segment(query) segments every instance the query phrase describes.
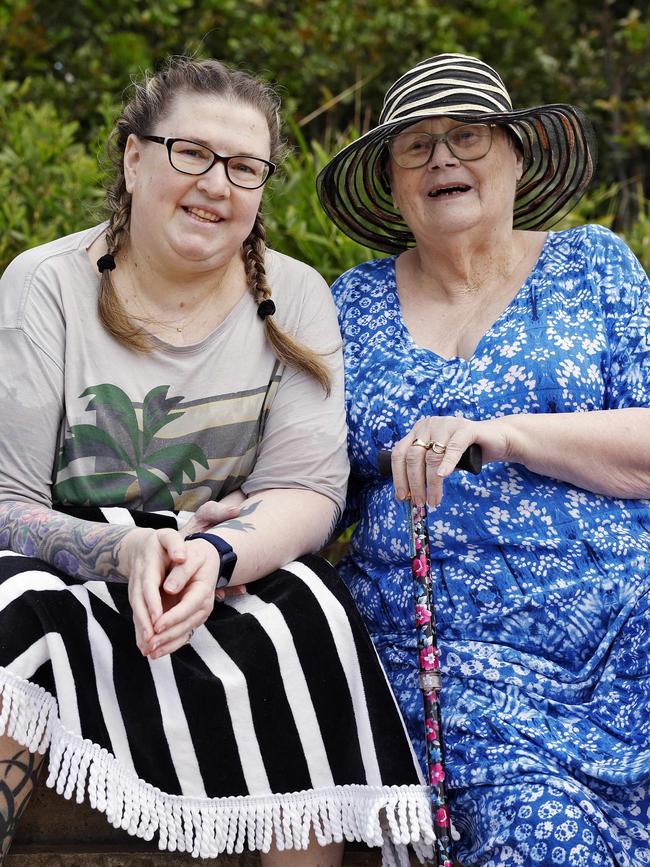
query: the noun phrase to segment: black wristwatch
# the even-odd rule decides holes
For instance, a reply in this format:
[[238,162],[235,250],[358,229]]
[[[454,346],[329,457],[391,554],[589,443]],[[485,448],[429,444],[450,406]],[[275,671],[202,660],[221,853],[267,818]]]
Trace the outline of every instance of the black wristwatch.
[[194,533],[185,537],[185,541],[197,539],[204,539],[214,546],[218,551],[220,558],[220,563],[216,587],[222,588],[228,585],[237,562],[237,556],[231,545],[219,536],[211,533]]

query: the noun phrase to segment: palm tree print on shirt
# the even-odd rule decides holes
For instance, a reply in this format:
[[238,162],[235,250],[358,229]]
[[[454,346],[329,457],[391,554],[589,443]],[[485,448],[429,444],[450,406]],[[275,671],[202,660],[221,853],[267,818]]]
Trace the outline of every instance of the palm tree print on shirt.
[[79,459],[95,458],[95,473],[76,475],[56,483],[53,489],[54,498],[57,502],[82,505],[108,505],[129,503],[150,510],[175,509],[173,493],[182,494],[185,477],[194,482],[196,476],[195,463],[208,469],[208,463],[204,450],[194,443],[178,443],[161,447],[154,437],[162,428],[184,415],[184,411],[174,411],[184,396],[168,397],[169,385],[161,385],[149,391],[143,400],[141,427],[133,404],[123,389],[111,384],[100,384],[86,389],[79,397],[92,397],[85,409],[96,412],[96,424],[79,424],[71,426],[62,447],[57,464],[58,474]]

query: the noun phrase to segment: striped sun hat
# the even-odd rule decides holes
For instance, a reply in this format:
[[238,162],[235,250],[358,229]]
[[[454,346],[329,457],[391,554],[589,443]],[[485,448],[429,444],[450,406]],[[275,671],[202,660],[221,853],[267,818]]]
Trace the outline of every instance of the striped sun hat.
[[318,196],[327,214],[342,231],[358,242],[373,249],[396,253],[414,245],[415,239],[393,203],[384,167],[386,145],[389,137],[416,122],[434,116],[444,116],[464,122],[487,119],[491,122],[510,127],[522,144],[524,159],[524,173],[517,187],[514,205],[514,227],[522,229],[544,229],[553,225],[574,207],[585,191],[594,173],[597,149],[593,128],[583,112],[570,105],[558,104],[515,110],[502,80],[494,69],[479,59],[459,54],[441,54],[421,62],[394,83],[386,94],[378,126],[341,150],[320,173],[317,179]]

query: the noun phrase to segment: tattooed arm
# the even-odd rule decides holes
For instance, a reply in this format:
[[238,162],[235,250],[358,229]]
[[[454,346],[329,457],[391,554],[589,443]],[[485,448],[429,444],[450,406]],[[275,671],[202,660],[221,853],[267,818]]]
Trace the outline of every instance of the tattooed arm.
[[71,576],[80,578],[125,581],[127,577],[120,567],[118,553],[122,540],[133,528],[121,526],[112,526],[83,520],[59,513],[43,505],[14,501],[0,503],[0,547],[41,559]]
[[[170,528],[158,530],[101,524],[62,514],[46,506],[22,501],[6,501],[0,504],[0,547],[40,559],[75,578],[128,582],[137,642],[143,653],[149,653],[154,621],[164,612],[164,602],[161,586],[166,575],[177,564],[184,561],[186,546],[180,533]],[[206,583],[205,595],[210,596]]]
[[[238,559],[230,584],[234,586],[258,579],[302,555],[320,550],[329,539],[336,525],[338,510],[334,502],[323,494],[301,489],[275,489],[256,493],[245,500],[240,507],[238,516],[221,522],[210,530],[220,536],[232,545]],[[188,564],[182,564],[171,572],[164,584],[165,590],[172,590],[184,582]],[[205,540],[194,540],[186,545],[213,548]]]
[[230,583],[235,585],[254,580],[302,555],[320,550],[330,540],[338,519],[338,510],[334,502],[326,496],[312,491],[292,489],[276,489],[257,493],[248,498],[240,508],[238,517],[220,523],[214,530],[232,545],[238,556],[238,561]]
[[[261,578],[306,553],[318,551],[329,539],[336,525],[338,514],[337,505],[326,496],[305,489],[273,489],[252,494],[240,507],[238,517],[218,523],[212,530],[232,545],[238,560],[229,586],[237,586]],[[172,568],[163,584],[163,590],[171,594],[178,594],[179,603],[155,621],[157,655],[162,655],[195,625],[190,619],[190,608],[182,599],[193,577],[191,572],[197,561],[203,563],[212,558],[213,568],[218,569],[218,556],[213,546],[205,540],[198,539],[187,542],[188,560]]]

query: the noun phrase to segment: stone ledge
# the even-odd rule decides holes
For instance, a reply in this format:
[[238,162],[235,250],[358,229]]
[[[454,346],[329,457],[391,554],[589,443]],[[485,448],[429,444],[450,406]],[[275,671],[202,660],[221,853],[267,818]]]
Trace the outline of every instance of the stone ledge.
[[[191,867],[260,867],[257,853],[245,852],[240,855],[223,855],[216,859],[196,859],[186,854],[160,852],[155,841],[149,842],[131,836],[123,830],[113,828],[106,820],[103,814],[93,809],[87,804],[65,799],[42,784],[37,787],[28,806],[9,854],[2,867]],[[355,843],[346,845],[343,867],[380,867],[380,849],[373,849]]]
[[[127,849],[120,846],[61,846],[53,844],[49,846],[13,846],[4,863],[5,867],[196,867],[204,865],[212,867],[259,867],[259,859],[256,853],[245,852],[240,855],[224,855],[216,859],[203,860],[195,859],[188,855],[163,852],[144,852],[138,849],[137,843]],[[358,850],[347,846],[342,867],[379,867],[381,858],[378,850]]]
[[104,848],[87,848],[87,851],[72,850],[68,847],[58,847],[54,845],[50,847],[28,847],[24,849],[17,846],[12,848],[4,863],[8,867],[185,867],[201,865],[219,865],[219,867],[258,867],[259,863],[258,859],[250,853],[245,856],[225,856],[219,859],[202,860],[194,859],[189,856],[170,853],[139,852],[121,847],[117,850],[108,851]]

